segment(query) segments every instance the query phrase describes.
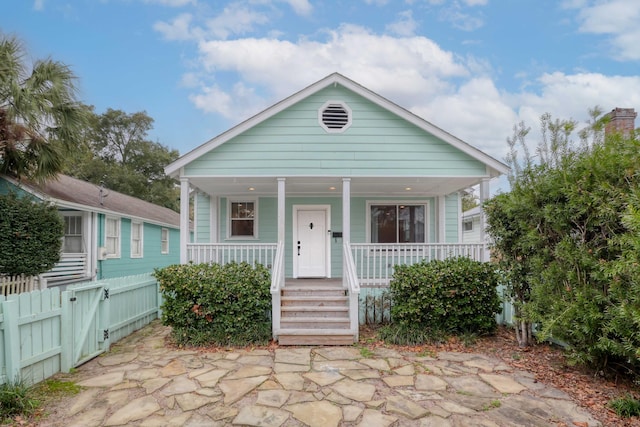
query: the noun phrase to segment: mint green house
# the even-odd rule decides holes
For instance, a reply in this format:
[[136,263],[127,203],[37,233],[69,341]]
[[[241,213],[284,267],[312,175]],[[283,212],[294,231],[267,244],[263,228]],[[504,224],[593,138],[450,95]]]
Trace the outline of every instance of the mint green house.
[[179,263],[180,257],[179,214],[169,209],[65,175],[58,175],[57,179],[48,181],[42,185],[17,181],[7,176],[0,176],[0,195],[10,191],[55,204],[64,220],[65,231],[60,262],[51,270],[41,276],[47,280],[47,286],[64,286],[71,283],[119,277],[152,272],[154,268]]
[[[489,195],[489,181],[508,170],[507,166],[452,135],[336,72],[296,93],[184,155],[166,168],[166,173],[179,181],[181,188],[180,262],[224,262],[235,261],[259,262],[272,268],[273,336],[283,344],[350,344],[358,337],[358,295],[362,288],[387,287],[395,265],[422,260],[462,255],[486,260],[485,246],[480,243],[462,243],[461,191],[479,184],[481,200]],[[189,239],[189,194],[194,194],[194,238]]]

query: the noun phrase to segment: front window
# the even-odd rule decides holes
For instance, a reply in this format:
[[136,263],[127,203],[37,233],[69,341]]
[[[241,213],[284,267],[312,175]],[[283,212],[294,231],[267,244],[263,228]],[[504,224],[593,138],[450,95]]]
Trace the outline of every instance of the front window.
[[256,232],[255,222],[256,216],[256,203],[253,201],[232,201],[230,204],[230,237],[256,237]]
[[131,221],[131,258],[139,258],[143,257],[143,223]]
[[463,224],[463,230],[466,231],[473,231],[473,221],[469,220],[470,221],[464,221]]
[[392,204],[376,204],[370,206],[370,221],[371,227],[370,231],[371,243],[426,243],[426,205]]
[[82,223],[82,216],[78,215],[68,216],[64,216],[64,234],[63,253],[83,253],[84,245],[83,246]]
[[107,217],[106,220],[105,246],[107,251],[106,256],[112,258],[116,258],[120,257],[120,218],[111,218]]

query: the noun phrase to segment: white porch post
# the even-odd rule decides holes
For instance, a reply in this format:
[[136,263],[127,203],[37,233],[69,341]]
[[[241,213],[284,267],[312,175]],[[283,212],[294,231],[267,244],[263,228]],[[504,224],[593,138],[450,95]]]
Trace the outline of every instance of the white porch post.
[[350,188],[351,178],[343,178],[342,210],[343,234],[343,243],[350,243],[350,204]]
[[286,178],[277,178],[278,193],[277,230],[278,242],[284,242],[285,238],[285,220],[286,216],[285,193],[285,184]]
[[209,196],[210,228],[210,237],[209,241],[213,243],[219,243],[219,238],[218,234],[219,230],[218,217],[218,196]]
[[444,243],[446,238],[446,207],[445,202],[446,204],[445,196],[438,196],[438,209],[437,213],[438,217],[437,238],[438,243]]
[[488,178],[483,178],[480,184],[480,216],[480,242],[484,244],[485,248],[482,261],[489,261],[489,252],[486,246],[487,245],[486,236],[486,222],[485,213],[483,207],[483,203],[489,198],[490,194],[490,184]]
[[189,241],[189,179],[185,177],[180,177],[180,261],[183,265],[188,262],[187,251],[187,245]]

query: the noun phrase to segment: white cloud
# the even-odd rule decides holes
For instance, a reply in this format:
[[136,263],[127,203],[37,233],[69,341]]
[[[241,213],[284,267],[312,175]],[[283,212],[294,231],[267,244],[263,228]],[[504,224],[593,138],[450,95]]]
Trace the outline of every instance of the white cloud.
[[606,34],[611,36],[610,41],[613,50],[610,55],[620,60],[640,60],[640,24],[640,3],[636,0],[612,0],[605,2],[574,2],[565,4],[565,8],[579,8],[578,17],[581,32],[597,34]]
[[35,0],[34,2],[33,9],[37,11],[41,11],[44,10],[44,6],[45,0]]
[[170,40],[188,40],[196,38],[203,32],[191,27],[192,20],[193,16],[188,13],[183,13],[174,18],[170,23],[163,22],[161,21],[154,23],[153,28],[162,34],[165,39]]
[[268,22],[267,16],[251,9],[246,6],[239,3],[232,3],[223,9],[222,13],[211,19],[207,20],[207,32],[217,38],[225,39],[231,35],[247,34],[253,31],[257,25],[264,24]]
[[403,37],[410,36],[414,35],[416,30],[418,26],[417,22],[413,19],[412,10],[407,10],[399,13],[398,18],[395,22],[387,25],[387,31]]
[[293,8],[296,14],[303,16],[309,16],[312,12],[313,8],[311,4],[308,0],[284,0]]
[[191,4],[196,4],[196,0],[144,0],[145,3],[150,3],[163,5],[173,7],[182,7]]
[[470,14],[463,11],[458,3],[454,3],[453,6],[443,9],[440,13],[440,18],[451,23],[453,27],[465,31],[473,31],[484,26],[484,20],[479,16]]
[[389,1],[390,0],[364,0],[365,4],[372,5],[382,6],[386,5]]

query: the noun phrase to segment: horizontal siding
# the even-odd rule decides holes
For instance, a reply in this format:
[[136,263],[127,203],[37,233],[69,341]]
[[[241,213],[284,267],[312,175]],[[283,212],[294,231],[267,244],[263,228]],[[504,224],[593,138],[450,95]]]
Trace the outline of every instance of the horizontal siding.
[[210,218],[210,197],[202,193],[198,192],[195,199],[195,231],[194,242],[210,242],[211,233],[210,232],[211,225]]
[[[272,175],[287,176],[304,175],[332,176],[471,176],[484,175],[486,171],[484,164],[373,103],[339,86],[325,89],[261,123],[192,162],[184,169],[187,176],[227,175],[231,176]],[[346,102],[352,110],[353,124],[344,133],[326,133],[318,123],[318,109],[328,100],[340,100]]]
[[459,212],[458,208],[459,198],[458,193],[445,196],[445,242],[450,243],[457,243],[459,240],[458,236],[459,228]]

